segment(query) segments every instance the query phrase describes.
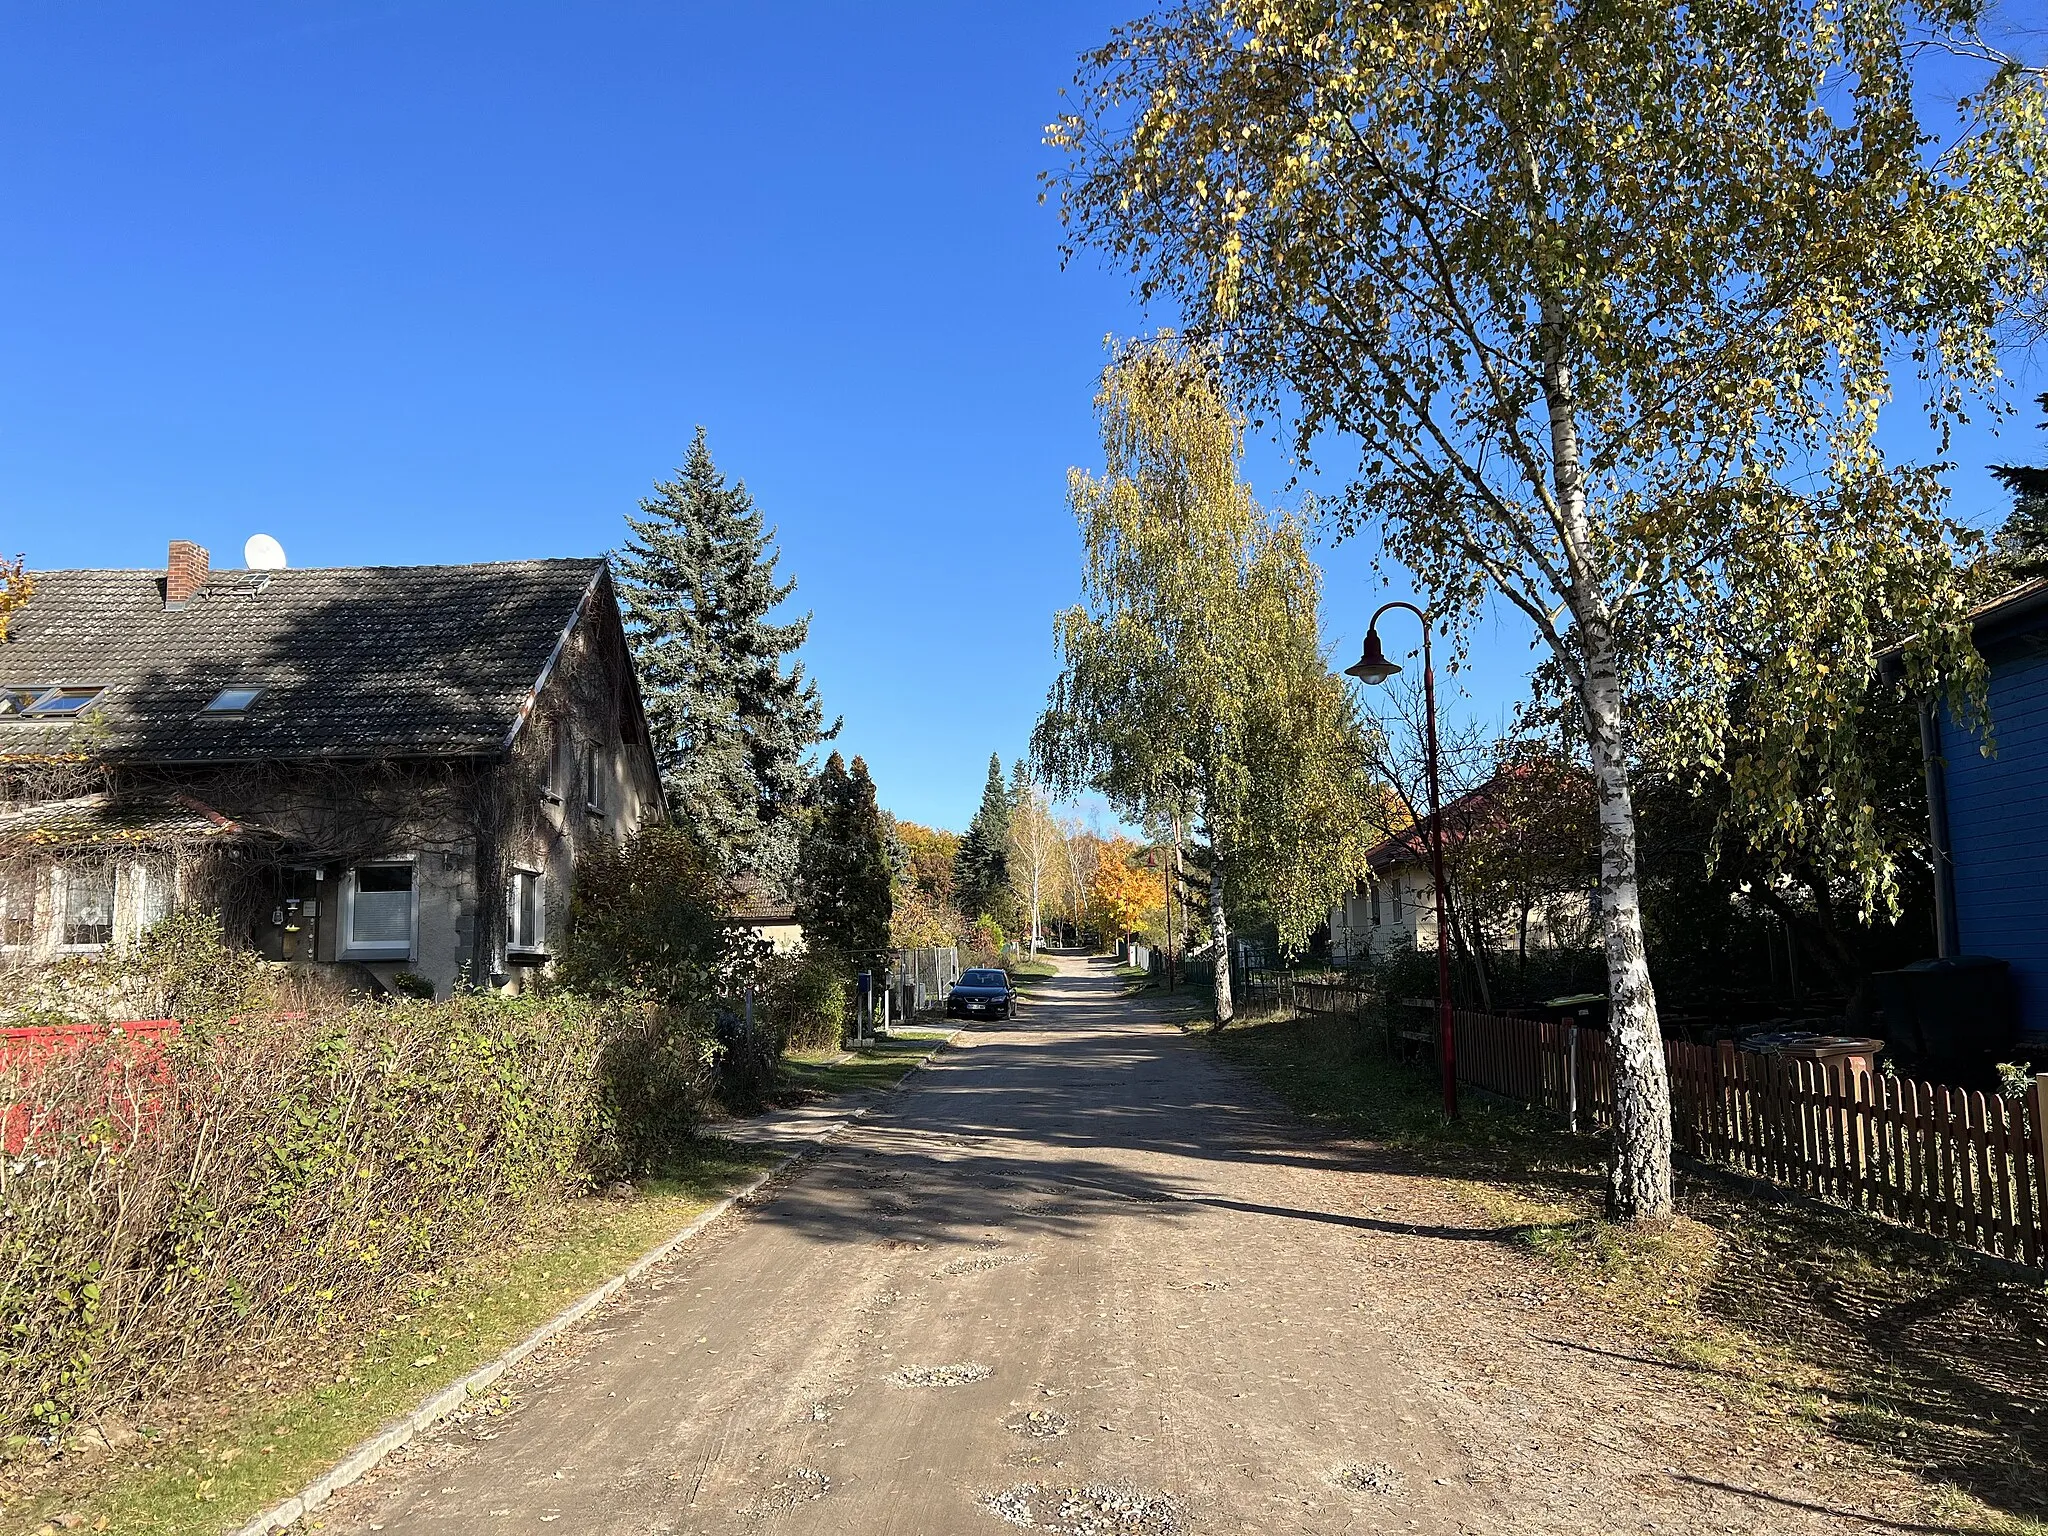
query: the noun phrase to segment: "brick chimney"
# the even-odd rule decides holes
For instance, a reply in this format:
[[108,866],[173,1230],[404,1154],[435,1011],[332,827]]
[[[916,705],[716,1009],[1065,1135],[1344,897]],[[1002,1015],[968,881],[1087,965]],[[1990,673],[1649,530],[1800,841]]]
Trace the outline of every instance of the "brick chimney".
[[167,573],[164,592],[165,605],[169,608],[181,607],[204,588],[209,577],[210,559],[207,549],[189,541],[173,540],[169,543]]

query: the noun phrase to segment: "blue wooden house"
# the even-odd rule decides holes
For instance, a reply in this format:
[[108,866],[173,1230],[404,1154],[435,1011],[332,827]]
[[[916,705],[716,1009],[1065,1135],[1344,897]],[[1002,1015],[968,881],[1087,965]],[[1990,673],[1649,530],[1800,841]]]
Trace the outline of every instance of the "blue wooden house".
[[1987,757],[1979,731],[1963,727],[1944,709],[1923,705],[1921,720],[1936,868],[1937,929],[1941,957],[1984,956],[2007,961],[2019,1028],[2025,1036],[2048,1037],[2048,580],[2037,580],[1978,610],[1972,617],[1974,642],[1990,668],[1989,697],[1995,752]]

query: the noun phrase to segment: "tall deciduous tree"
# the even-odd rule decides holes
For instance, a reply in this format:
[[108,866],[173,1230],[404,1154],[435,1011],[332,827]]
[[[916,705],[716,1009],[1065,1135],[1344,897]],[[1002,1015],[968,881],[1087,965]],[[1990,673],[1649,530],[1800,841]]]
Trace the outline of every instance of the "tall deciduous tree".
[[885,960],[890,946],[893,909],[890,854],[884,821],[868,770],[862,758],[854,757],[850,770],[835,750],[809,788],[807,824],[798,851],[796,914],[809,943],[819,945],[861,967],[876,968]]
[[1063,833],[1044,790],[1032,779],[1026,764],[1021,760],[1015,764],[1010,792],[1009,839],[1009,865],[1017,898],[1027,914],[1030,953],[1036,955],[1041,943],[1041,916],[1054,895],[1053,887],[1064,858]]
[[793,870],[796,832],[791,816],[808,782],[807,753],[837,734],[838,724],[824,728],[818,690],[792,658],[808,637],[809,615],[778,624],[769,617],[795,592],[795,582],[777,579],[779,554],[743,483],[728,485],[714,464],[701,426],[675,479],[660,482],[628,522],[632,535],[619,559],[619,585],[670,810],[691,826],[729,872],[746,871],[785,886]]
[[1084,919],[1096,928],[1103,943],[1113,945],[1141,928],[1153,902],[1160,899],[1160,888],[1153,878],[1135,864],[1142,850],[1131,840],[1118,836],[1099,843],[1084,893]]
[[1215,1016],[1219,1025],[1232,1018],[1228,904],[1256,904],[1275,920],[1283,943],[1304,943],[1332,899],[1364,867],[1365,745],[1350,693],[1329,671],[1317,637],[1319,578],[1292,517],[1267,518],[1238,476],[1242,433],[1204,353],[1169,337],[1126,347],[1105,373],[1098,397],[1107,473],[1100,479],[1072,471],[1069,490],[1085,550],[1084,603],[1059,616],[1057,634],[1065,664],[1034,734],[1034,752],[1049,781],[1065,793],[1097,789],[1134,820],[1193,815],[1209,847],[1209,924],[1215,951]]
[[955,856],[953,882],[955,903],[969,921],[985,913],[1000,918],[1006,914],[1010,889],[1009,832],[1011,805],[998,754],[992,753],[982,799]]
[[[1730,772],[1733,812],[1761,829],[1819,820],[1863,865],[1867,899],[1883,899],[1890,871],[1861,797],[1856,724],[1880,640],[1871,615],[1910,635],[1913,680],[1981,686],[1966,643],[1941,485],[1933,469],[1888,463],[1873,436],[1898,357],[1918,357],[1938,423],[1997,375],[1994,323],[2011,295],[2043,289],[2044,111],[2040,76],[1996,65],[1936,145],[1917,114],[1910,68],[1922,43],[1989,55],[1963,28],[1976,8],[1889,0],[1280,0],[1190,0],[1123,29],[1083,63],[1076,111],[1051,130],[1072,158],[1060,182],[1072,234],[1129,262],[1145,299],[1176,300],[1263,407],[1291,412],[1302,457],[1325,445],[1358,455],[1341,526],[1371,523],[1455,622],[1495,592],[1523,611],[1578,709],[1598,790],[1618,1123],[1609,1206],[1620,1217],[1660,1217],[1671,1209],[1669,1095],[1640,923],[1630,771],[1636,690],[1660,695],[1678,752]],[[1759,733],[1725,752],[1726,682],[1739,646],[1762,652]],[[1835,792],[1818,800],[1795,795],[1796,764],[1820,752]]]

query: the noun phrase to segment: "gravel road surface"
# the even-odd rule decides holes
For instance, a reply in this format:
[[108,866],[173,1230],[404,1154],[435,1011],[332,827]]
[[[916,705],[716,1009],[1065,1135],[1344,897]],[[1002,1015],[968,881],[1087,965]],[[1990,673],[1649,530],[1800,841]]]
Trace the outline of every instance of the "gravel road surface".
[[1020,1529],[1113,1536],[1299,1532],[1867,1531],[1935,1528],[1886,1517],[1912,1489],[1885,1474],[1808,1478],[1786,1448],[1679,1371],[1603,1334],[1543,1268],[1436,1181],[1414,1176],[1367,1147],[1320,1141],[1148,1006],[1127,1001],[1104,961],[1072,960],[1010,1023],[971,1031],[750,1209],[726,1219],[626,1296],[504,1380],[505,1393],[423,1439],[318,1513],[325,1532],[864,1533],[941,1536]]

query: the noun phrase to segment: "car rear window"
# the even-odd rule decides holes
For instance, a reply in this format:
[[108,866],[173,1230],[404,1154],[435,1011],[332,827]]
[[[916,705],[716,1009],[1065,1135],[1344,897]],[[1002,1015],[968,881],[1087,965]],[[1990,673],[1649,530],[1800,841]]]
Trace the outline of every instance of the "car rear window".
[[998,986],[1006,983],[1006,974],[999,970],[968,970],[962,974],[960,985],[969,986]]

